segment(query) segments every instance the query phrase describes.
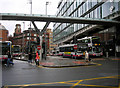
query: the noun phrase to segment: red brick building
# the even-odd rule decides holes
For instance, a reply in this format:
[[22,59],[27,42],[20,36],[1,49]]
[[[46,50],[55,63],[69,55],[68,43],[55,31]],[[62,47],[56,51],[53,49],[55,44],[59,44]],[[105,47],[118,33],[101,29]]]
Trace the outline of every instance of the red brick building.
[[3,25],[2,26],[0,22],[0,41],[8,41],[8,31]]
[[[35,43],[36,44],[37,43],[37,39],[38,35],[37,32],[32,28],[27,29],[29,30],[23,30],[25,31],[21,32],[21,25],[20,24],[16,24],[16,26],[13,38],[13,45],[19,45],[22,47],[20,48],[26,51],[26,50],[30,49],[28,48],[34,45],[36,47]],[[30,42],[30,43],[29,44],[29,42]],[[27,52],[28,52],[29,51],[27,51]]]
[[[36,31],[35,29],[31,28],[27,29],[29,30],[23,30],[25,31],[21,32],[21,25],[20,24],[16,24],[16,26],[13,38],[13,45],[20,45],[23,50],[24,48],[25,52],[29,53],[28,52],[30,48],[28,47],[32,47],[36,49],[37,45],[37,37],[39,37],[39,36]],[[52,29],[47,29],[46,35],[46,39],[47,51],[50,52],[53,50],[53,45],[54,47],[53,42],[53,34],[51,30]],[[42,41],[44,45],[45,39],[44,35],[43,34]],[[44,50],[44,47],[43,48]]]
[[21,45],[22,47],[22,39],[21,26],[20,24],[16,24],[16,26],[13,38],[13,45]]

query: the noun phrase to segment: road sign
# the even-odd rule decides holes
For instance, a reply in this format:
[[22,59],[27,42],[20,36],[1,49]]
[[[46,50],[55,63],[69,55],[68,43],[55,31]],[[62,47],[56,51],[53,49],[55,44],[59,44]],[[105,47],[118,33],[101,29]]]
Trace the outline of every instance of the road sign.
[[77,45],[74,45],[74,49],[77,49]]
[[40,44],[38,47],[37,45],[37,49],[40,50],[41,48]]

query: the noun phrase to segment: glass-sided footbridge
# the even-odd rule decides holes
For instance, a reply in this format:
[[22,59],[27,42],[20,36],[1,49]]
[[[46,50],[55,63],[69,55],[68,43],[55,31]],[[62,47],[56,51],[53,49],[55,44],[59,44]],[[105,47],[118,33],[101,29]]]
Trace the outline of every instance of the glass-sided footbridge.
[[0,20],[9,20],[24,21],[35,21],[48,22],[52,22],[67,23],[72,23],[76,24],[74,23],[81,24],[91,24],[106,25],[111,25],[112,24],[113,25],[120,24],[120,22],[119,21],[115,21],[110,19],[102,19],[92,18],[78,17],[70,17],[62,16],[48,15],[34,14],[27,14],[13,13],[0,13],[1,19]]

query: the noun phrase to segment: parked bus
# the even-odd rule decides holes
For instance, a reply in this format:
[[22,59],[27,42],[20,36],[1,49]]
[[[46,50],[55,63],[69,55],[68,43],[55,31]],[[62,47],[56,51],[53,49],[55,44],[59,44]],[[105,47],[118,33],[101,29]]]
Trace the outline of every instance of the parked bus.
[[[95,36],[90,36],[92,37],[86,37],[79,39],[77,39],[77,43],[75,44],[68,44],[60,46],[59,47],[59,54],[57,55],[65,57],[69,57],[76,58],[74,57],[79,58],[80,58],[84,57],[86,49],[88,51],[90,56],[95,56],[93,57],[98,56],[102,56],[103,54],[103,52],[100,41],[100,38]],[[74,45],[78,45],[77,46],[76,52],[75,53],[74,46]]]
[[[103,54],[103,52],[100,41],[100,38],[95,36],[90,36],[92,37],[87,37],[79,39],[77,39],[77,43],[80,48],[81,45],[85,45],[86,47],[87,48],[83,50],[83,53],[86,52],[84,50],[88,50],[90,56],[102,56]],[[84,48],[85,48],[85,47],[84,46]]]
[[0,60],[4,63],[6,63],[8,58],[8,52],[9,50],[10,54],[12,54],[11,49],[12,42],[10,41],[0,41]]
[[12,45],[12,53],[13,57],[20,57],[22,53],[21,54],[21,49],[20,45]]
[[83,54],[84,53],[82,53],[78,51],[77,52],[78,48],[75,53],[74,46],[76,44],[69,44],[65,45],[59,46],[59,55],[63,55],[61,56],[66,57],[76,58],[74,57],[79,58],[81,58]]

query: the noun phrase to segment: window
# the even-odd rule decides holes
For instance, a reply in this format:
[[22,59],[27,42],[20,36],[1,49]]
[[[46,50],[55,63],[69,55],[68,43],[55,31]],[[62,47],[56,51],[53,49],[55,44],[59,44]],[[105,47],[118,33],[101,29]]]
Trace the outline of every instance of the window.
[[29,40],[29,37],[27,37],[27,40]]
[[90,39],[87,39],[83,41],[86,43],[90,43]]
[[34,34],[34,36],[37,36],[37,34]]
[[34,41],[36,41],[36,38],[34,38]]
[[27,33],[27,36],[29,36],[29,33]]
[[110,9],[111,7],[110,2],[107,2],[103,4],[102,7],[102,18],[103,18],[109,15],[110,13]]

